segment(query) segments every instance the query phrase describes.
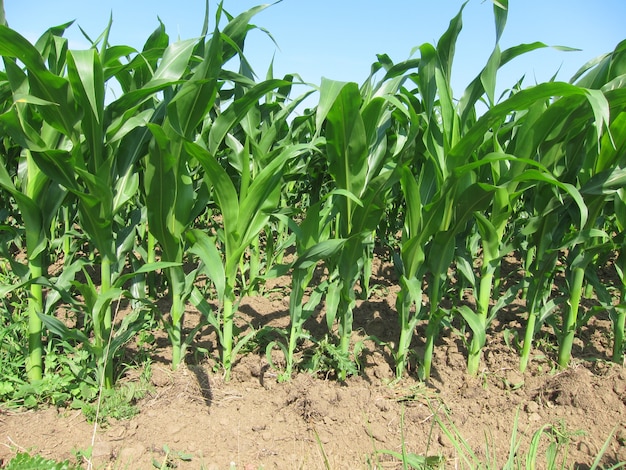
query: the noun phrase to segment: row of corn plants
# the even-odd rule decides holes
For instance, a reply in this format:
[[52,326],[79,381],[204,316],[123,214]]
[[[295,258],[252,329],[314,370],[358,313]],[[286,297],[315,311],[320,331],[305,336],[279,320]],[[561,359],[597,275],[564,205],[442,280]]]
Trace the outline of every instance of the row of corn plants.
[[[108,43],[112,22],[87,50],[71,50],[63,35],[71,23],[50,28],[34,45],[5,25],[0,25],[0,122],[1,254],[22,282],[1,287],[3,293],[18,289],[28,293],[28,356],[25,374],[32,383],[42,379],[45,343],[59,338],[89,352],[99,365],[92,373],[106,388],[114,385],[117,358],[153,311],[159,315],[172,347],[172,368],[183,362],[196,333],[208,325],[218,337],[220,366],[228,377],[237,354],[258,332],[238,322],[238,304],[243,295],[262,295],[262,283],[273,276],[290,274],[289,328],[278,331],[268,346],[284,352],[283,381],[301,364],[302,347],[324,348],[340,381],[355,373],[361,343],[353,342],[354,307],[370,296],[374,246],[389,244],[398,276],[397,315],[401,333],[391,344],[397,377],[403,377],[418,349],[419,377],[430,379],[434,350],[441,332],[455,324],[467,329],[467,373],[477,374],[493,320],[517,297],[526,305],[519,369],[528,367],[535,337],[543,326],[551,328],[558,343],[558,366],[568,367],[575,338],[595,314],[607,312],[612,321],[613,362],[623,361],[625,320],[624,231],[626,224],[626,90],[626,41],[618,44],[615,50],[584,65],[569,83],[553,81],[525,87],[522,79],[496,97],[497,70],[519,56],[547,46],[537,42],[500,50],[509,2],[494,2],[495,40],[488,62],[457,100],[451,85],[455,47],[462,30],[463,7],[436,44],[422,44],[405,62],[395,63],[381,53],[363,84],[323,79],[319,86],[303,84],[296,74],[274,79],[271,65],[260,81],[243,53],[252,18],[268,6],[259,6],[233,17],[219,4],[213,18],[207,11],[200,38],[172,42],[161,23],[140,50]],[[500,271],[504,257],[515,255],[522,265],[518,282],[505,282]],[[321,307],[328,332],[324,339],[314,337],[304,325]],[[185,329],[185,312],[192,304],[202,313],[196,325]],[[608,266],[615,271],[616,285],[608,285],[599,273]],[[61,321],[59,307],[74,311],[76,323]],[[301,103],[317,92],[318,104],[300,113]],[[132,306],[132,313],[115,318],[122,301]],[[473,303],[460,302],[457,290],[473,294]],[[584,298],[594,300],[594,308],[582,308]],[[309,90],[293,97],[295,86]]]

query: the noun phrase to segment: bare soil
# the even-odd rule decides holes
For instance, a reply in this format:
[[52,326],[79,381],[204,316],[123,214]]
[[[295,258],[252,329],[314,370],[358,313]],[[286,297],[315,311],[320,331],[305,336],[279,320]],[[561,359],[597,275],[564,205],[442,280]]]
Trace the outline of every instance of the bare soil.
[[[242,354],[234,366],[231,380],[225,382],[210,357],[216,353],[215,335],[210,330],[199,332],[194,342],[210,352],[205,356],[193,355],[175,372],[170,369],[167,343],[162,337],[152,359],[152,391],[138,403],[140,414],[129,420],[110,420],[107,426],[94,428],[78,410],[43,408],[34,411],[0,410],[0,468],[19,451],[28,450],[47,458],[75,460],[76,451],[86,451],[94,441],[91,462],[95,468],[132,469],[168,468],[191,469],[330,469],[403,468],[399,460],[378,451],[405,451],[422,456],[443,456],[446,468],[458,468],[463,458],[452,442],[466,441],[470,452],[493,468],[501,468],[508,458],[516,420],[520,456],[528,450],[533,433],[546,426],[541,442],[537,468],[545,468],[545,452],[550,442],[561,443],[568,468],[588,469],[607,441],[602,467],[626,461],[626,368],[609,362],[610,320],[597,315],[577,337],[572,366],[561,372],[555,366],[555,343],[547,331],[540,335],[529,368],[523,375],[519,371],[519,354],[505,335],[516,332],[521,335],[524,316],[523,305],[514,302],[491,328],[479,377],[468,377],[465,367],[465,346],[461,332],[448,328],[436,347],[431,380],[426,384],[416,380],[414,370],[403,380],[394,381],[390,350],[367,339],[361,357],[361,374],[341,383],[328,377],[299,373],[289,382],[280,384],[263,351]],[[368,301],[356,304],[354,341],[373,335],[383,341],[393,341],[397,336],[394,283],[388,266],[376,263],[374,273],[378,285]],[[242,324],[284,326],[288,324],[288,278],[281,278],[270,284],[264,296],[244,298],[239,306]],[[307,324],[307,328],[322,336],[325,328],[322,313]],[[423,344],[418,333],[414,346],[419,352]],[[188,313],[189,327],[193,326],[195,312]]]

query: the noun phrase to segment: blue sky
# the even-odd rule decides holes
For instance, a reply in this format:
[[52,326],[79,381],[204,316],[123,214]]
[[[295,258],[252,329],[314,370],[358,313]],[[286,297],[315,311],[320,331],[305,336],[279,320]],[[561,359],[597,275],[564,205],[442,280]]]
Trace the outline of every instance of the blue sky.
[[[273,56],[275,76],[296,72],[306,81],[318,84],[322,76],[333,79],[361,83],[366,79],[377,53],[386,53],[396,62],[407,59],[414,48],[426,42],[436,43],[464,2],[458,0],[314,0],[284,0],[259,13],[251,22],[270,31],[278,47],[261,30],[249,34],[245,52],[259,77],[263,78]],[[626,0],[510,0],[508,22],[501,43],[502,48],[535,41],[578,48],[581,52],[566,52],[550,49],[533,52],[503,68],[499,80],[499,90],[514,84],[523,74],[527,85],[547,80],[559,70],[558,79],[568,80],[577,69],[590,59],[610,51],[626,37]],[[87,44],[76,25],[80,25],[94,39],[104,29],[111,14],[114,18],[110,43],[130,45],[140,49],[161,18],[172,41],[196,37],[201,32],[205,0],[102,0],[98,1],[72,0],[4,0],[8,25],[33,41],[49,27],[73,20],[77,21],[67,33],[72,48],[85,48]],[[492,50],[495,38],[491,0],[469,0],[463,15],[464,27],[458,42],[452,83],[457,97],[482,68]],[[224,0],[225,9],[234,15],[265,2],[246,0]],[[218,2],[210,0],[211,19]]]

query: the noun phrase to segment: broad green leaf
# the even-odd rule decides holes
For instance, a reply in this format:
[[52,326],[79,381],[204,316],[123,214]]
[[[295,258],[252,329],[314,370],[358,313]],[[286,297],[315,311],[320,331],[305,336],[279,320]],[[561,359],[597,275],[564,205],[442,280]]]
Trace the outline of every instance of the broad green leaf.
[[168,46],[165,50],[157,68],[154,73],[150,81],[144,87],[149,88],[156,84],[164,82],[174,82],[180,79],[188,70],[190,59],[194,49],[198,43],[198,39],[190,39],[175,42]]
[[488,218],[480,212],[473,213],[474,214],[481,237],[482,246],[484,251],[484,262],[489,262],[498,259],[499,257],[500,240],[497,232],[494,226]]
[[34,258],[46,248],[46,237],[44,233],[43,219],[43,215],[39,206],[36,201],[16,189],[5,167],[4,162],[1,162],[0,167],[0,187],[9,192],[15,199],[17,203],[24,221],[25,226],[27,250],[29,258]]
[[48,330],[65,341],[76,341],[89,347],[89,339],[83,332],[78,329],[70,329],[60,320],[54,316],[39,314],[39,317]]
[[182,256],[181,247],[181,236],[189,223],[193,205],[194,191],[186,164],[185,156],[181,154],[175,155],[171,152],[176,147],[160,126],[150,124],[149,127],[155,139],[151,144],[145,172],[146,203],[148,210],[148,222],[149,228],[162,246],[167,261],[180,261]]
[[[602,94],[596,90],[589,90],[561,82],[551,82],[542,84],[520,91],[508,99],[489,109],[450,151],[448,158],[456,162],[466,162],[471,153],[482,144],[485,134],[489,129],[494,127],[513,111],[522,111],[527,109],[537,102],[543,102],[548,99],[557,96],[571,96],[580,95],[586,97],[592,107],[596,122],[596,127],[599,137],[604,126],[608,121],[609,106]],[[458,164],[454,162],[453,167]]]
[[211,237],[207,234],[198,229],[194,229],[187,232],[186,236],[190,243],[189,252],[198,256],[204,265],[204,270],[209,278],[214,284],[220,303],[223,299],[226,283],[224,266],[222,257],[217,248],[217,242],[215,237]]
[[316,107],[316,138],[323,128],[323,123],[335,102],[342,89],[347,85],[347,82],[343,82],[332,80],[322,77],[319,93],[320,93],[319,101]]
[[446,80],[449,83],[452,73],[452,67],[457,40],[462,28],[462,12],[467,4],[466,0],[462,5],[457,15],[451,20],[448,28],[438,41],[436,49],[437,49],[437,55]]
[[237,190],[229,176],[212,154],[198,144],[190,142],[185,142],[185,148],[189,155],[197,160],[201,164],[205,171],[205,177],[210,182],[213,187],[218,204],[222,213],[224,229],[227,236],[227,250],[231,249],[231,240],[238,239],[241,234],[237,233],[237,229],[239,226],[240,209]]
[[457,309],[467,323],[475,337],[477,338],[476,340],[481,347],[485,345],[486,341],[486,326],[480,316],[473,311],[466,305],[461,305]]
[[193,139],[197,127],[215,101],[219,87],[218,77],[223,64],[223,59],[221,53],[221,37],[216,28],[216,30],[210,40],[205,56],[200,64],[195,68],[192,76],[183,83],[173,99],[168,105],[168,117],[173,129],[181,136],[187,139]]
[[68,55],[68,75],[75,96],[82,105],[84,110],[90,109],[91,115],[95,120],[94,125],[102,126],[102,122],[104,107],[104,79],[102,67],[97,52],[91,48],[90,50],[70,51]]
[[7,27],[0,25],[0,55],[19,59],[27,68],[30,87],[30,93],[38,98],[59,105],[57,106],[47,106],[40,108],[40,112],[51,125],[66,135],[72,136],[74,132],[74,123],[79,119],[75,103],[70,99],[69,84],[67,80],[50,72],[44,65],[43,59],[35,47],[30,44],[25,38]]
[[[236,52],[236,50],[242,50],[245,39],[249,30],[255,26],[250,25],[250,20],[257,14],[272,5],[269,4],[264,4],[262,5],[256,6],[240,14],[229,22],[223,29],[223,34],[231,40],[237,48],[224,45],[224,50],[222,54],[224,58],[224,61],[231,59]],[[216,24],[219,24],[219,20],[221,11],[221,3],[216,16]]]
[[480,80],[489,100],[490,105],[493,106],[495,103],[496,75],[500,65],[500,59],[501,55],[499,46],[497,44],[488,60],[487,64],[480,75]]
[[496,32],[496,42],[497,44],[500,40],[506,24],[508,13],[508,0],[493,0],[494,5],[493,9],[494,13]]
[[533,169],[530,169],[515,178],[516,181],[543,182],[557,187],[565,191],[574,201],[578,205],[580,220],[580,227],[584,227],[587,221],[588,215],[588,209],[579,191],[572,185],[568,183],[563,183],[557,180],[553,175]]
[[[364,123],[360,114],[361,98],[358,86],[354,83],[348,83],[341,90],[327,116],[326,135],[326,147],[328,155],[329,172],[335,181],[338,188],[346,190],[359,197],[363,194],[367,171],[367,144]],[[346,216],[350,217],[349,211]]]
[[426,43],[419,47],[421,56],[418,81],[421,98],[426,111],[427,120],[430,121],[433,113],[435,100],[437,93],[437,86],[435,78],[435,72],[437,64],[437,50],[430,44]]
[[215,154],[224,139],[231,128],[240,122],[254,105],[268,92],[281,86],[285,86],[288,82],[283,80],[273,79],[261,83],[249,90],[240,98],[236,100],[222,113],[217,118],[211,127],[209,132],[208,149],[210,153]]
[[331,258],[338,253],[341,248],[345,245],[347,239],[331,239],[322,241],[310,247],[298,255],[296,260],[293,265],[293,269],[306,269],[319,261]]

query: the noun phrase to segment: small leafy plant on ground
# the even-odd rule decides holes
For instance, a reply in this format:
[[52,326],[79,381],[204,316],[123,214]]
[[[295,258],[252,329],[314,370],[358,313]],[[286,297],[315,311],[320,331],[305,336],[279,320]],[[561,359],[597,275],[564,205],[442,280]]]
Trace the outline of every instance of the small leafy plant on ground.
[[47,459],[37,455],[32,455],[26,452],[20,452],[13,458],[11,460],[5,468],[5,470],[80,470],[80,466],[72,463],[68,460],[60,462],[51,459]]

